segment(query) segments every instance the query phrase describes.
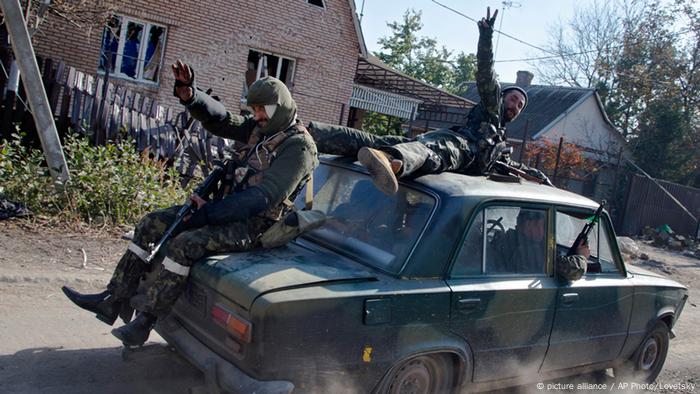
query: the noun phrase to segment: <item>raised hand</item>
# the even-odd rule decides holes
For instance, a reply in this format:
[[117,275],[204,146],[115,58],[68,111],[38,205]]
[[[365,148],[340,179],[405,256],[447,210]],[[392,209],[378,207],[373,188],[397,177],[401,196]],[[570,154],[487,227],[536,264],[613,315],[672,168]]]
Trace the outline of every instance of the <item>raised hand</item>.
[[482,29],[487,29],[493,31],[496,19],[498,13],[498,9],[494,11],[493,16],[490,15],[490,7],[487,7],[487,12],[486,17],[481,19],[478,23],[479,28]]
[[189,66],[178,59],[172,66],[172,68],[176,83],[174,90],[175,95],[180,98],[183,102],[187,102],[191,100],[194,94],[192,85],[194,78],[194,73],[190,66]]

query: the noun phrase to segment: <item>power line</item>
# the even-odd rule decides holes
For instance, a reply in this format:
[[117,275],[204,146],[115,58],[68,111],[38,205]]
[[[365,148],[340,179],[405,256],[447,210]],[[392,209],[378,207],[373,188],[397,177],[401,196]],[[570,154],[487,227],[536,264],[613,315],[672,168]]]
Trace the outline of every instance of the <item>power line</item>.
[[[599,51],[597,50],[591,50],[572,53],[558,54],[555,52],[545,49],[512,36],[499,30],[494,29],[494,31],[509,38],[528,46],[546,53],[549,53],[551,56],[536,57],[519,59],[494,60],[501,63],[522,61],[541,60],[575,56]],[[478,23],[479,21],[459,11],[445,5],[436,0],[432,0],[432,2],[446,9],[467,19]],[[669,38],[673,38],[693,31],[693,28],[687,28],[671,35]],[[619,44],[610,48],[619,48],[624,46],[627,44]],[[642,42],[640,41],[636,43]]]
[[[496,63],[500,63],[515,62],[523,61],[544,60],[561,58],[574,56],[591,53],[598,52],[601,50],[597,49],[593,49],[584,51],[568,53],[564,53],[556,55],[536,57],[523,58],[515,59],[495,60]],[[689,29],[681,30],[668,36],[670,39],[678,37],[682,35],[694,32],[692,28],[687,28]],[[608,49],[615,49],[624,47],[629,44],[620,44],[609,47]],[[641,40],[628,45],[636,45],[642,43],[642,40]]]
[[[550,51],[524,41],[520,39],[503,32],[499,30],[494,29],[494,31],[502,35],[512,39],[523,44],[531,47],[540,51],[552,54],[552,55],[556,55],[556,53]],[[447,6],[435,0],[432,0],[432,2],[457,14],[467,19],[478,23],[478,20],[475,19],[454,9]]]

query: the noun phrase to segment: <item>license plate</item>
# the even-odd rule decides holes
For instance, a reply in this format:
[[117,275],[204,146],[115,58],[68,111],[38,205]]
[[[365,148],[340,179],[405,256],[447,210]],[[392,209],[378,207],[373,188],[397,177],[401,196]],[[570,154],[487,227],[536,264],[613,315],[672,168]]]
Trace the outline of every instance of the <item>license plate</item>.
[[185,292],[187,300],[192,307],[206,317],[207,313],[206,308],[207,304],[207,300],[206,293],[203,289],[193,283],[189,283],[186,292]]

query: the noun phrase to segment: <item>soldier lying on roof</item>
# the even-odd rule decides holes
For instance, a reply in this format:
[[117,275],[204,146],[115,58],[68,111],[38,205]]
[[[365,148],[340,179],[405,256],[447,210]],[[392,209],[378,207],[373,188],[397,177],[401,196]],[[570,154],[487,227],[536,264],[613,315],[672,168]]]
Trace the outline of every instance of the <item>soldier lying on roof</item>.
[[378,136],[351,128],[311,122],[309,130],[316,142],[319,152],[347,156],[357,156],[359,161],[368,169],[376,186],[386,194],[394,194],[398,188],[397,178],[451,171],[475,175],[490,173],[496,159],[539,179],[544,183],[551,184],[545,175],[538,170],[529,168],[510,159],[505,143],[505,125],[516,118],[527,105],[527,94],[521,87],[511,86],[501,89],[495,75],[492,44],[493,27],[496,19],[497,11],[491,16],[488,8],[487,15],[478,24],[480,33],[477,54],[477,86],[481,100],[469,113],[466,124],[462,127],[435,130],[412,138],[400,136]]

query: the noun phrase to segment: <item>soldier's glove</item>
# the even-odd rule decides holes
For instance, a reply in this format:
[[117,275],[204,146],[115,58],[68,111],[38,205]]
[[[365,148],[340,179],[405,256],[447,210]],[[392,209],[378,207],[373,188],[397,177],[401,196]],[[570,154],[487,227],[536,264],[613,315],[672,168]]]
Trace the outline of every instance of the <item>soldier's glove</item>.
[[488,138],[483,138],[477,142],[478,150],[476,157],[480,172],[485,175],[490,172],[495,162],[500,159],[503,153],[508,151],[508,149],[505,142],[496,142],[492,139]]
[[[173,95],[179,99],[182,105],[186,105],[190,103],[194,99],[195,91],[196,91],[195,76],[194,70],[188,65],[185,65],[189,70],[191,77],[189,81],[185,82],[175,79],[173,90]],[[193,97],[187,102],[182,101],[177,93],[177,87],[188,87],[192,88]]]
[[490,7],[487,7],[487,13],[486,17],[481,19],[477,24],[480,32],[480,34],[487,34],[491,35],[493,33],[496,19],[499,10],[495,10],[493,16],[490,15]]
[[197,210],[191,215],[187,221],[183,221],[178,228],[178,232],[182,232],[199,228],[203,227],[208,224],[208,216],[206,208],[205,210],[206,203],[203,207]]

